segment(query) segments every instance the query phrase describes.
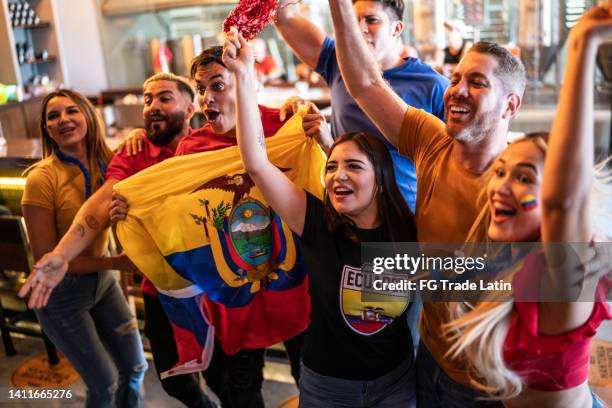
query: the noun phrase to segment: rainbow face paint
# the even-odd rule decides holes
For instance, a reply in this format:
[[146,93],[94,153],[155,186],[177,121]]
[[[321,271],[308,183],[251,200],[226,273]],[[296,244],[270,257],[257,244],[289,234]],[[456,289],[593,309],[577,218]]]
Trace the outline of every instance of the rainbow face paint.
[[535,196],[531,194],[529,194],[521,199],[520,201],[521,207],[522,205],[523,210],[528,211],[535,210],[538,206],[538,204]]

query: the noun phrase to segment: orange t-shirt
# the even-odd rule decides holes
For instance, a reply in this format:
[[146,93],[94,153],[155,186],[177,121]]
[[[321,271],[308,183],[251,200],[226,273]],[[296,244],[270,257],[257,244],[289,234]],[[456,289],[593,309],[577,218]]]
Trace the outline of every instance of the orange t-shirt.
[[[398,147],[400,153],[412,159],[415,165],[417,180],[416,222],[419,242],[436,242],[463,243],[479,212],[480,206],[477,199],[482,186],[481,175],[467,170],[452,158],[453,140],[446,132],[444,123],[436,117],[424,111],[409,107],[406,112],[400,132]],[[450,320],[447,302],[424,302],[424,311],[420,320],[420,333],[421,339],[445,373],[458,383],[469,386],[470,382],[464,361],[443,357],[451,345],[443,333],[442,324]]]
[[[75,165],[63,162],[54,154],[37,163],[35,168],[31,170],[28,175],[21,203],[23,205],[31,205],[53,210],[55,215],[55,225],[58,242],[69,229],[76,214],[86,200],[85,193],[85,178],[80,169]],[[104,256],[107,252],[110,227],[97,235],[95,241],[81,255]],[[94,193],[101,186],[100,177],[92,177],[93,189]]]

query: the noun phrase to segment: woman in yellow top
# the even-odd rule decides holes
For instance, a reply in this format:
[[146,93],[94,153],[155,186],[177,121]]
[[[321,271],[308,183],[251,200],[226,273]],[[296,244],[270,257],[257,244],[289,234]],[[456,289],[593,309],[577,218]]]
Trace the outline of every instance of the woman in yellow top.
[[[70,263],[68,273],[51,293],[50,289],[43,290],[41,296],[33,296],[28,304],[33,307],[42,327],[53,342],[68,359],[82,377],[87,386],[87,407],[140,406],[139,392],[147,366],[144,356],[136,319],[131,313],[116,280],[109,269],[125,269],[131,266],[126,256],[106,257],[109,230],[100,228],[99,236],[92,246]],[[43,151],[43,159],[30,169],[22,201],[22,206],[34,257],[37,261],[43,254],[52,250],[67,231],[80,207],[93,192],[102,185],[106,166],[113,154],[105,143],[102,124],[91,103],[80,94],[67,90],[57,90],[43,99],[40,120]],[[35,271],[24,287],[25,291],[40,284]],[[95,227],[97,221],[92,217],[87,217],[88,226]]]

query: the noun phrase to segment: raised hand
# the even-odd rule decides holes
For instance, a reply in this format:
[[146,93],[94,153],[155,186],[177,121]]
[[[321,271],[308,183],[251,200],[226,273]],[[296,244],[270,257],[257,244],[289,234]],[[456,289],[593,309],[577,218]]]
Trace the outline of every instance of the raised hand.
[[595,7],[585,12],[576,25],[572,29],[569,36],[569,47],[577,46],[581,40],[588,41],[589,45],[596,47],[602,43],[612,41],[612,5],[610,1],[606,1],[607,5]]
[[279,119],[284,122],[287,119],[295,114],[298,110],[300,106],[307,104],[307,101],[302,98],[298,96],[292,96],[285,101],[283,105],[280,109],[279,115]]
[[227,68],[236,74],[254,74],[254,56],[251,48],[241,34],[237,32],[236,28],[232,27],[230,31],[226,34],[226,38],[224,43],[222,59]]
[[323,114],[322,114],[314,103],[308,101],[305,105],[309,106],[309,110],[303,119],[303,128],[306,135],[316,140],[326,154],[328,154],[333,142],[333,140],[329,126]]
[[34,266],[33,270],[24,284],[18,293],[20,297],[25,297],[31,290],[31,294],[28,303],[28,307],[33,308],[40,308],[46,306],[53,290],[63,279],[68,269],[68,261],[61,255],[53,253],[48,253],[43,256]]

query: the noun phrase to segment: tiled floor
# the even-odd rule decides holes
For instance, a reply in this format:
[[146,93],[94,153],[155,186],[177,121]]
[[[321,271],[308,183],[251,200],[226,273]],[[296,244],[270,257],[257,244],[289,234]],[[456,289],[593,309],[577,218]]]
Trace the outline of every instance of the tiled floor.
[[[7,398],[11,383],[11,377],[14,370],[26,359],[32,356],[45,353],[42,340],[37,338],[26,338],[20,335],[12,335],[18,352],[16,356],[6,357],[1,349],[0,362],[0,407],[20,408],[25,407],[42,407],[46,408],[69,407],[82,407],[86,390],[81,380],[70,387],[74,395],[71,400],[55,401],[46,400],[42,401],[14,402],[8,403]],[[290,374],[289,364],[285,361],[268,357],[264,373],[265,380],[263,390],[264,399],[267,407],[272,408],[278,407],[284,402],[297,394],[297,389]],[[153,362],[148,358],[150,367],[146,375],[143,390],[143,408],[172,407],[180,408],[182,405],[167,395],[163,390],[156,376],[152,366]],[[599,328],[596,337],[604,340],[612,341],[612,321],[607,321]],[[597,394],[608,404],[612,406],[612,388],[594,388]],[[217,399],[209,393],[215,401]],[[202,386],[205,387],[203,379]]]
[[[74,395],[72,399],[63,401],[41,400],[25,402],[12,402],[8,403],[7,398],[11,384],[11,377],[14,370],[27,358],[45,352],[42,340],[35,338],[25,338],[21,336],[12,335],[18,352],[16,356],[8,357],[4,356],[4,350],[0,350],[0,407],[20,408],[25,407],[55,408],[60,407],[82,407],[85,396],[85,386],[80,380],[70,387]],[[275,408],[293,396],[297,395],[297,389],[290,374],[289,364],[281,360],[268,359],[264,371],[265,382],[263,388],[263,393],[266,407]],[[182,404],[170,397],[164,392],[152,366],[154,362],[148,357],[149,368],[146,375],[143,390],[143,408],[181,408]]]

